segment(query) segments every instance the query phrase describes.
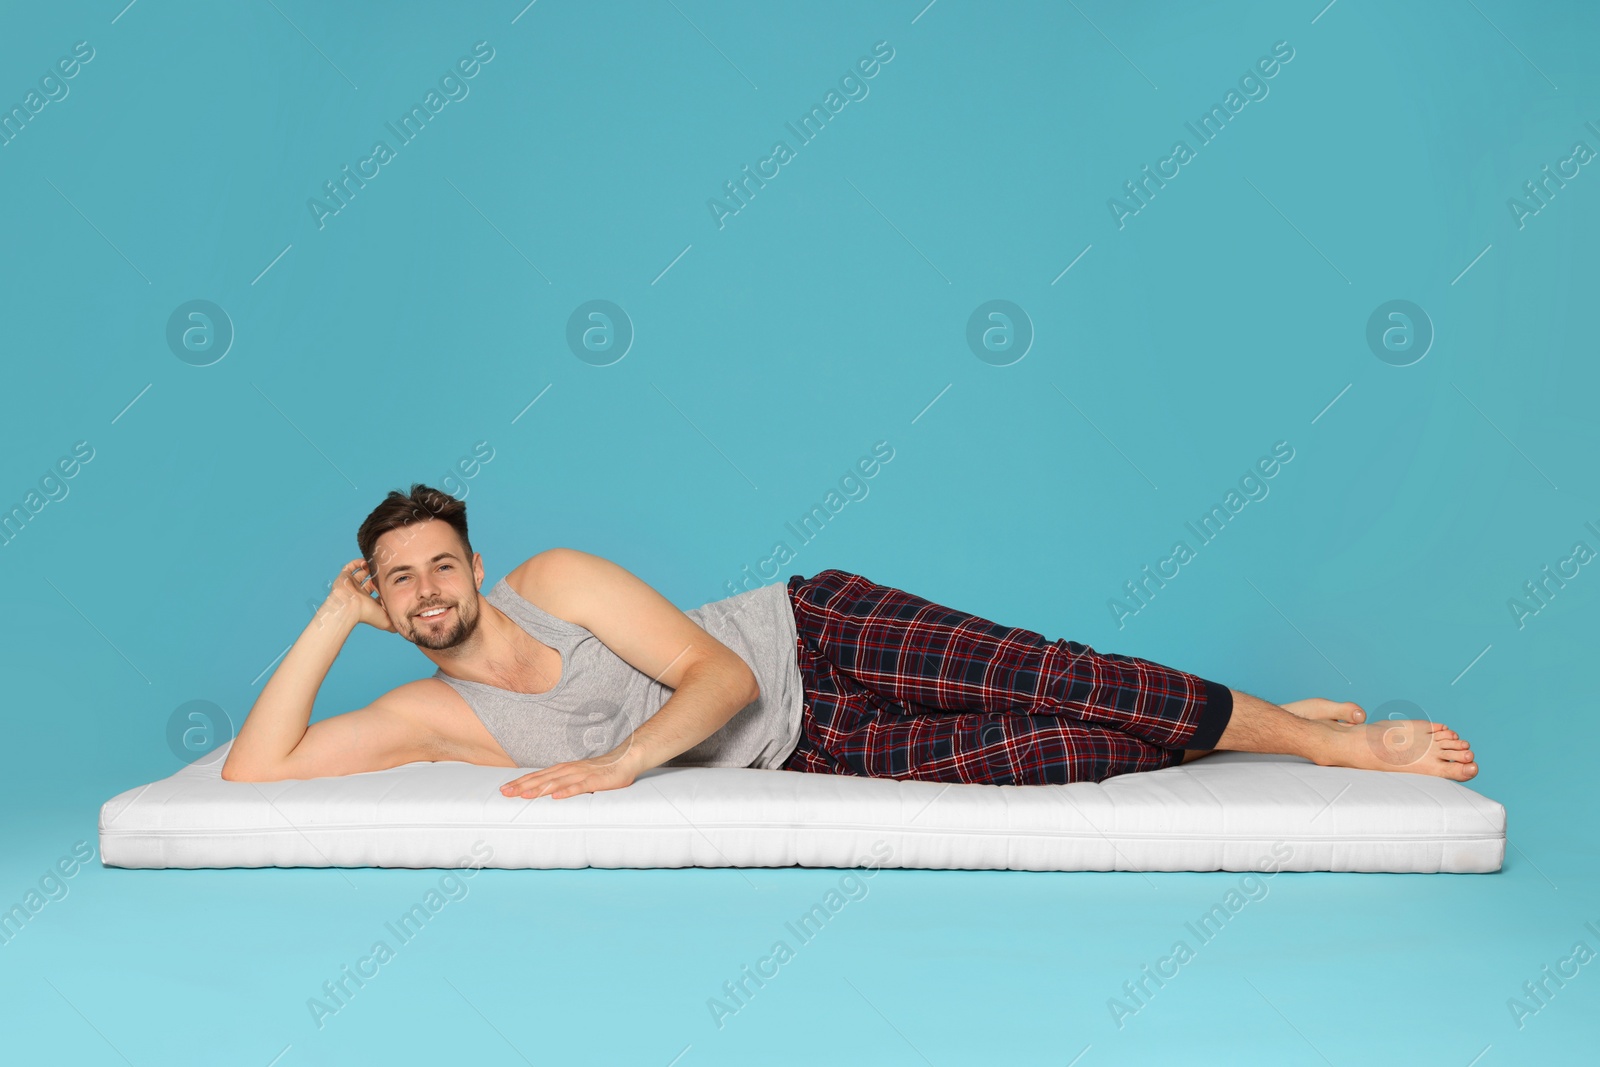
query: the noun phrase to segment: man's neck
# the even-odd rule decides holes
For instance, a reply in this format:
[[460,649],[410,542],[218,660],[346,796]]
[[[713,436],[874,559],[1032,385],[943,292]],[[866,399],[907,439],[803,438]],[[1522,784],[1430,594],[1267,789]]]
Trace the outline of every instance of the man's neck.
[[445,674],[453,678],[509,689],[507,682],[527,672],[531,655],[539,650],[540,643],[481,595],[479,601],[479,623],[473,636],[455,648],[437,650],[418,647]]

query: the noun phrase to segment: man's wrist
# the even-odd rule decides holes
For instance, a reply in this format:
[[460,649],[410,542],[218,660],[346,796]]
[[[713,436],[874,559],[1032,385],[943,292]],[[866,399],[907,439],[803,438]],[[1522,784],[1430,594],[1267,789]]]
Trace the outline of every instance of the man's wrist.
[[347,601],[340,601],[330,598],[323,603],[314,615],[312,620],[318,630],[333,628],[343,628],[346,633],[352,632],[359,624],[359,606]]
[[634,777],[664,761],[653,758],[646,743],[631,736],[603,757],[620,769],[625,770]]

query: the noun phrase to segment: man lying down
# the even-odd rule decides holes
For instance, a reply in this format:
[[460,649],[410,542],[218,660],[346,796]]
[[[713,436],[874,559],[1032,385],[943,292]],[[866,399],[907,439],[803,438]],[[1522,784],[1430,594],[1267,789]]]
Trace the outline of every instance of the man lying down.
[[[1221,750],[1290,754],[1321,765],[1428,774],[1466,782],[1478,773],[1468,743],[1443,724],[1422,720],[1366,722],[1358,704],[1314,698],[1276,705],[1181,670],[993,622],[835,568],[789,578],[684,612],[632,573],[606,559],[571,548],[551,548],[525,560],[483,594],[484,560],[470,546],[465,503],[419,482],[406,494],[392,490],[357,531],[361,557],[344,565],[329,595],[272,676],[239,731],[220,774],[229,781],[300,779],[378,770],[417,761],[451,760],[530,770],[501,786],[506,797],[559,798],[626,787],[655,766],[728,766],[958,783],[1061,784],[1165,768]],[[437,666],[433,675],[397,686],[364,707],[308,724],[318,690],[348,636],[361,623],[404,637]]]

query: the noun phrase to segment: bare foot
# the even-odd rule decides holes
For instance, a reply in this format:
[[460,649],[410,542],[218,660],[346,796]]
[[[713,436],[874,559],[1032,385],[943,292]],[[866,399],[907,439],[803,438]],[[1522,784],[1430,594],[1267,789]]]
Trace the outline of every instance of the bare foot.
[[1353,702],[1337,702],[1321,698],[1310,698],[1280,705],[1286,710],[1303,718],[1354,723],[1359,723],[1365,720],[1365,711]]
[[1312,760],[1319,765],[1430,774],[1458,781],[1466,781],[1476,776],[1478,769],[1468,743],[1443,724],[1424,720],[1396,720],[1359,724],[1325,721],[1327,736],[1320,752]]

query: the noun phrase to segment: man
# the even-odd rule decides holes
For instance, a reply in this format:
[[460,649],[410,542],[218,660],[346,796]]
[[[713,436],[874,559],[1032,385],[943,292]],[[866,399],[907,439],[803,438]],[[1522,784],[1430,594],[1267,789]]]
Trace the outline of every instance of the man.
[[[1431,774],[1466,782],[1478,773],[1468,744],[1445,725],[1417,719],[1366,723],[1356,704],[1312,698],[1278,706],[1186,672],[981,619],[837,569],[799,576],[684,613],[623,567],[568,547],[545,550],[518,566],[484,596],[482,556],[471,549],[463,501],[415,483],[408,495],[392,490],[357,532],[362,556],[345,564],[327,599],[271,677],[232,744],[221,775],[232,782],[317,777],[377,770],[425,759],[535,769],[502,785],[504,796],[561,798],[627,786],[657,765],[738,766],[938,781],[1034,784],[1088,781],[1179,764],[1219,749],[1290,754],[1324,765]],[[434,676],[400,685],[363,708],[308,724],[316,694],[346,638],[361,623],[401,635],[438,666]]]

